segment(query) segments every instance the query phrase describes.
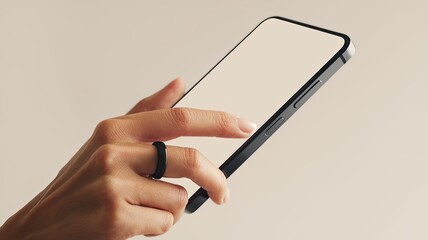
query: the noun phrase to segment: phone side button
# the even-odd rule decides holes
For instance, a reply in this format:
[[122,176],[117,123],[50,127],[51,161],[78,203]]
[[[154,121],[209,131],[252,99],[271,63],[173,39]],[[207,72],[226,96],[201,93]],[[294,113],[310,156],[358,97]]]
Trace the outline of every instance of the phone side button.
[[281,117],[277,119],[268,129],[265,133],[265,136],[269,136],[273,134],[285,121],[286,120],[282,117]]
[[294,104],[294,108],[298,109],[299,108],[310,98],[313,94],[314,93],[321,87],[322,83],[320,80],[318,80],[309,87],[297,100]]

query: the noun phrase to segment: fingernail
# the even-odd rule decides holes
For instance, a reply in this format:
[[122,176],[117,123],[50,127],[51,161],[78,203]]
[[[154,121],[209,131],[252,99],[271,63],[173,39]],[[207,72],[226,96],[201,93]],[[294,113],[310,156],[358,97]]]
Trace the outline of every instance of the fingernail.
[[223,204],[229,201],[230,197],[230,191],[228,187],[227,190],[227,191],[225,196],[224,196],[222,204]]
[[256,124],[245,119],[239,118],[238,119],[238,123],[240,130],[246,133],[252,133],[256,130],[257,126]]

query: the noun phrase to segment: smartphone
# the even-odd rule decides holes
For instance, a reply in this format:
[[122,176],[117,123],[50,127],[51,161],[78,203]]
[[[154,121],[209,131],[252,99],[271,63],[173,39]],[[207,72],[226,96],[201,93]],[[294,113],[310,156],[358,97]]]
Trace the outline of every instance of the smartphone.
[[[350,39],[347,35],[281,17],[271,17],[266,19],[259,24],[185,94],[174,106],[225,111],[250,120],[256,123],[259,128],[247,139],[229,139],[209,137],[183,137],[169,141],[169,145],[192,147],[197,149],[217,166],[228,178],[232,174],[326,82],[331,76],[353,56],[355,49]],[[172,179],[171,182],[184,186],[188,192],[190,197],[186,209],[187,214],[195,212],[209,197],[206,191],[187,179]]]

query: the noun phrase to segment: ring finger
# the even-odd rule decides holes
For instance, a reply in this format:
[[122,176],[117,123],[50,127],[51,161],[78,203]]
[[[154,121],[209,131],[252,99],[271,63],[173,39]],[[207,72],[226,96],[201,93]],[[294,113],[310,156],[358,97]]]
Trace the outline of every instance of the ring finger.
[[[165,172],[164,177],[180,178],[183,177],[188,178],[207,191],[211,199],[218,204],[222,204],[228,193],[225,175],[196,149],[184,147],[167,146],[168,156],[168,164]],[[106,160],[112,164],[126,165],[127,167],[121,166],[116,169],[130,169],[141,176],[146,176],[154,173],[157,163],[157,151],[155,147],[149,144],[127,143],[129,144],[114,144],[104,145],[98,153],[104,158],[111,158]],[[102,152],[113,153],[110,157]],[[98,154],[94,153],[96,158]]]

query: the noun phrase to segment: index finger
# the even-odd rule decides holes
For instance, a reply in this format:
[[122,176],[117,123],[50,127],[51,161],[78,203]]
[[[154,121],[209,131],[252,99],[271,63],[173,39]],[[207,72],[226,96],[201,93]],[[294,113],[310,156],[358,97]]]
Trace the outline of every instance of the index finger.
[[222,111],[203,110],[187,108],[172,108],[134,114],[125,116],[120,119],[127,119],[126,128],[129,134],[141,141],[153,141],[160,140],[164,141],[183,136],[205,136],[226,137],[230,138],[235,137],[249,137],[256,129],[256,124],[244,119]]

